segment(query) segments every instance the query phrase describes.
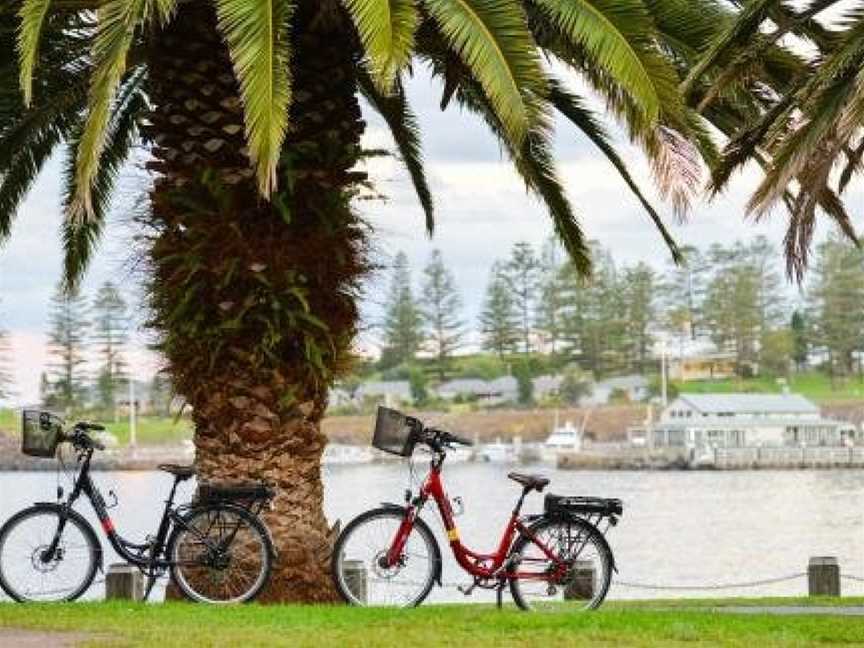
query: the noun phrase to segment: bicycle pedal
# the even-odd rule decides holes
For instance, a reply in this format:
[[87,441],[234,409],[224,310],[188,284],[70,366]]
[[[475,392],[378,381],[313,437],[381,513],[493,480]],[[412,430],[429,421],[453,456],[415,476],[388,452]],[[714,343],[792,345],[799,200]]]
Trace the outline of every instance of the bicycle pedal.
[[474,583],[469,586],[457,586],[457,590],[465,596],[469,596],[473,594],[473,591],[477,586],[476,580]]

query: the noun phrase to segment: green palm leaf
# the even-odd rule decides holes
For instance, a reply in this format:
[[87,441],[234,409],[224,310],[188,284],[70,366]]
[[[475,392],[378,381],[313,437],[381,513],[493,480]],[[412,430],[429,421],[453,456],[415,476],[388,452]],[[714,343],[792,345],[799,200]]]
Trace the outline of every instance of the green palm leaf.
[[[92,217],[83,222],[65,219],[61,227],[64,252],[64,283],[67,289],[74,289],[88,266],[97,245],[105,223],[117,175],[126,161],[133,146],[138,139],[138,122],[148,105],[141,90],[144,77],[142,69],[134,71],[124,83],[114,109],[114,114],[106,133],[106,144],[101,155],[97,173],[92,184]],[[67,147],[68,155],[64,172],[64,203],[68,209],[77,194],[76,179],[76,158],[80,151],[81,133],[79,129],[71,133]]]
[[642,0],[535,0],[540,9],[569,40],[582,46],[589,54],[593,62],[604,69],[616,82],[630,94],[636,105],[645,112],[648,121],[656,121],[660,108],[660,100],[651,75],[639,49],[644,47],[653,32],[653,26]]
[[95,66],[91,81],[86,122],[81,137],[76,168],[76,195],[70,203],[69,217],[81,221],[86,220],[92,216],[93,210],[91,190],[93,182],[98,172],[99,161],[105,144],[106,131],[110,118],[114,96],[126,70],[127,56],[134,39],[135,31],[148,16],[152,0],[108,0],[98,9],[99,29],[95,39],[93,55]]
[[584,133],[606,157],[616,170],[646,211],[667,245],[676,263],[680,263],[683,259],[680,249],[668,230],[659,214],[647,199],[630,174],[628,168],[615,149],[608,134],[592,111],[586,108],[578,97],[570,93],[559,84],[552,82],[550,90],[552,103],[559,112]]
[[289,25],[294,7],[290,0],[216,0],[218,24],[225,37],[239,84],[244,107],[246,130],[251,158],[256,167],[260,190],[266,197],[276,187],[276,170],[288,123],[288,108],[291,96]]
[[410,58],[414,40],[414,34],[419,22],[419,16],[414,0],[344,0],[345,5],[351,15],[371,64],[371,77],[382,92],[390,91],[400,71]]
[[532,37],[527,28],[526,20],[520,5],[512,0],[423,0],[424,5],[437,24],[444,38],[455,51],[483,88],[509,139],[518,150],[531,127],[540,120],[539,99],[545,89],[544,76]]
[[401,84],[397,84],[395,91],[391,96],[383,94],[367,74],[359,74],[359,87],[365,98],[386,122],[398,149],[401,159],[409,174],[420,202],[425,214],[427,231],[430,236],[434,233],[435,224],[433,199],[426,179],[421,148],[419,127],[416,118],[411,110]]
[[25,105],[30,106],[32,99],[33,73],[36,66],[40,39],[44,22],[52,0],[23,0],[19,13],[19,17],[21,22],[18,35],[18,46],[20,66],[20,84],[24,98]]

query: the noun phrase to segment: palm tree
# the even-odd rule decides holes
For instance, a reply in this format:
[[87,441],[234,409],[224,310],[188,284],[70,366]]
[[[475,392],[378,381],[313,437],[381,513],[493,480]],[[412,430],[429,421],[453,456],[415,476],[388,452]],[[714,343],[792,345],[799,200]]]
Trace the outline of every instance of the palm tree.
[[[700,108],[709,105],[713,98],[745,87],[760,93],[762,106],[758,116],[732,136],[712,174],[712,190],[716,193],[726,187],[733,172],[752,159],[758,161],[767,171],[749,202],[748,209],[759,218],[781,203],[786,205],[790,218],[785,242],[789,275],[801,279],[809,259],[817,211],[825,212],[845,235],[857,243],[857,234],[841,198],[853,177],[860,172],[864,149],[864,3],[847,3],[836,0],[814,0],[796,9],[774,0],[753,0],[706,45],[698,64],[693,66],[684,85],[686,91],[699,84],[710,88]],[[777,44],[786,38],[795,37],[798,51],[815,51],[808,59],[786,50],[788,84],[758,89],[759,77],[750,75],[769,49],[778,52]],[[819,20],[825,11],[843,3],[847,12],[829,28]]]
[[268,479],[279,491],[269,520],[281,554],[271,599],[325,601],[334,597],[326,572],[333,531],[323,515],[320,458],[326,441],[319,428],[332,379],[351,363],[350,347],[356,331],[358,285],[369,269],[368,232],[350,202],[368,178],[356,168],[363,156],[360,96],[384,118],[415,186],[431,233],[434,225],[432,198],[424,177],[418,129],[400,79],[415,65],[424,65],[443,83],[441,109],[455,103],[484,119],[530,190],[544,201],[559,237],[583,274],[591,266],[581,227],[558,179],[550,146],[553,113],[576,126],[609,159],[677,256],[677,248],[617,154],[599,118],[553,74],[557,70],[582,75],[646,153],[663,194],[682,211],[698,182],[700,158],[710,162],[717,156],[706,123],[747,119],[740,112],[728,117],[719,109],[704,119],[685,106],[677,87],[698,52],[687,24],[710,13],[728,22],[733,16],[709,0],[291,0],[17,0],[0,8],[0,243],[9,234],[16,209],[45,162],[61,145],[67,152],[64,192],[65,279],[72,287],[84,271],[103,230],[116,174],[136,146],[144,144],[152,177],[140,246],[149,263],[151,320],[178,391],[191,404],[195,425],[196,463],[202,479]]

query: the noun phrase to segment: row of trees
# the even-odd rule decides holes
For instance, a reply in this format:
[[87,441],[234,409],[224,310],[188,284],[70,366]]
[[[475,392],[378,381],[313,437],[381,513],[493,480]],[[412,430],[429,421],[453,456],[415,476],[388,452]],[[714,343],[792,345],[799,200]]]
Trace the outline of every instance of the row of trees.
[[120,390],[127,382],[127,366],[125,357],[129,326],[127,306],[116,285],[109,281],[101,286],[91,301],[78,290],[64,291],[58,288],[51,300],[48,345],[50,363],[41,377],[40,396],[45,405],[65,410],[80,409],[86,404],[93,404],[105,411],[114,411]]
[[[671,343],[673,356],[691,340],[711,340],[718,350],[733,354],[740,374],[759,371],[782,376],[792,367],[803,369],[814,358],[834,375],[850,373],[864,352],[864,264],[861,252],[843,238],[831,237],[820,246],[809,283],[796,294],[783,278],[774,246],[761,235],[748,243],[683,248],[685,263],[658,270],[644,263],[618,265],[609,251],[592,242],[595,273],[587,280],[551,240],[539,252],[527,242],[516,243],[508,258],[493,262],[478,324],[482,348],[501,357],[539,352],[578,362],[583,369],[598,375],[647,370],[654,364],[653,347],[661,336]],[[467,345],[468,329],[453,274],[446,268],[440,252],[435,251],[424,269],[420,290],[415,299],[407,257],[400,252],[395,261],[382,329],[384,349],[379,367],[385,369],[413,360],[421,350],[432,356],[439,377],[443,378],[452,355]]]

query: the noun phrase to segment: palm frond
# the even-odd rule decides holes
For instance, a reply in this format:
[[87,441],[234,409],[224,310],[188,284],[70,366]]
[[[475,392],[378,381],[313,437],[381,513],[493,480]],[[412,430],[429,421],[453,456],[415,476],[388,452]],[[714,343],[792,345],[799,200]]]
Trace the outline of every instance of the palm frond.
[[745,43],[751,39],[763,23],[771,6],[777,4],[781,0],[753,0],[744,5],[734,20],[730,22],[726,28],[716,36],[705,51],[700,60],[691,69],[681,86],[682,94],[686,97],[690,94],[697,80],[703,76],[708,69],[715,65],[722,56],[726,55],[731,47]]
[[650,60],[639,50],[653,47],[650,40],[653,29],[653,24],[641,0],[535,0],[540,9],[565,37],[584,48],[593,63],[606,71],[611,78],[629,93],[635,105],[645,112],[646,120],[653,123],[660,113],[660,101],[651,72],[645,64]]
[[444,38],[479,82],[501,122],[511,143],[518,150],[530,129],[541,120],[540,99],[544,93],[544,75],[537,51],[520,4],[514,0],[423,0],[423,4],[438,26]]
[[[86,270],[95,250],[104,227],[116,178],[138,137],[137,124],[148,106],[142,90],[144,70],[140,69],[131,73],[124,83],[113,111],[113,117],[107,130],[106,143],[101,155],[97,173],[92,184],[92,217],[83,222],[65,218],[61,227],[64,253],[64,284],[67,290],[74,289]],[[76,129],[69,137],[64,175],[64,203],[68,209],[77,194],[76,158],[79,153],[81,144],[81,129]]]
[[662,236],[676,263],[680,263],[683,259],[680,249],[666,227],[661,217],[644,195],[630,174],[628,168],[616,151],[607,132],[594,113],[583,104],[580,98],[569,92],[556,82],[550,84],[550,96],[553,104],[558,111],[585,134],[613,166],[643,207]]
[[541,200],[547,209],[557,236],[581,275],[588,276],[591,272],[591,254],[581,226],[558,176],[548,132],[545,128],[536,128],[527,135],[520,150],[515,150],[491,102],[477,82],[466,78],[458,86],[456,95],[461,105],[481,118],[495,135],[513,163],[515,168],[526,184],[527,190]]
[[98,10],[99,27],[93,46],[94,69],[91,80],[86,121],[78,149],[75,186],[76,194],[70,203],[70,217],[83,222],[93,215],[92,188],[105,142],[114,97],[126,70],[128,52],[131,48],[136,31],[147,17],[152,7],[151,0],[107,0]]
[[385,120],[398,149],[400,157],[411,178],[414,188],[424,212],[427,232],[431,236],[434,232],[435,224],[433,199],[426,179],[420,139],[420,130],[415,116],[411,110],[401,83],[397,83],[393,93],[389,95],[383,94],[378,86],[374,83],[369,75],[361,71],[358,76],[359,86],[363,95],[376,112]]
[[276,185],[276,170],[288,123],[288,111],[291,95],[290,60],[291,56],[289,28],[294,6],[290,0],[262,0],[255,2],[244,0],[216,0],[218,25],[226,40],[243,100],[247,140],[251,158],[257,169],[259,188],[264,196],[269,196]]
[[392,89],[400,71],[410,59],[414,41],[414,33],[419,23],[419,15],[414,0],[344,0],[344,4],[351,15],[371,65],[371,77],[381,92],[387,93]]
[[20,25],[18,36],[18,47],[20,71],[19,83],[23,94],[25,106],[29,106],[32,101],[33,75],[37,60],[42,28],[52,0],[23,0],[19,11]]

